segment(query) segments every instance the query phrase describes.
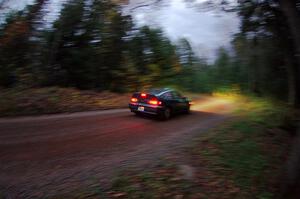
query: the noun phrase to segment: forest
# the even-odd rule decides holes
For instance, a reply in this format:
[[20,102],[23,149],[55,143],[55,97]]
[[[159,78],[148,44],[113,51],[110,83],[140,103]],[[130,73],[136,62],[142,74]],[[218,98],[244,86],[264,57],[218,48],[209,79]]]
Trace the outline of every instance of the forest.
[[65,4],[60,15],[51,28],[43,28],[45,24],[41,19],[43,6],[47,0],[37,0],[35,4],[28,6],[22,11],[10,13],[0,28],[0,88],[36,88],[56,86],[61,87],[72,87],[84,90],[109,91],[116,92],[130,92],[151,87],[157,87],[168,86],[192,92],[210,93],[217,90],[236,90],[240,92],[284,100],[294,106],[299,106],[299,88],[300,16],[299,1],[258,1],[246,0],[240,1],[233,9],[241,19],[240,32],[234,35],[231,42],[231,48],[222,47],[218,50],[216,59],[213,63],[206,61],[205,57],[196,57],[188,40],[183,38],[175,44],[168,39],[162,30],[146,27],[137,27],[130,16],[124,15],[117,4],[107,0],[86,1],[82,0],[72,0]]

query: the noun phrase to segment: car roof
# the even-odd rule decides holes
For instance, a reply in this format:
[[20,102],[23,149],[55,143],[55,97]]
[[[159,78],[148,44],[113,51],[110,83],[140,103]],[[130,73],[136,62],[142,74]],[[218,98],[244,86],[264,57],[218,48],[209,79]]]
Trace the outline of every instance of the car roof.
[[153,88],[155,89],[151,89],[147,92],[150,94],[158,96],[163,94],[167,92],[173,91],[173,89],[167,88]]

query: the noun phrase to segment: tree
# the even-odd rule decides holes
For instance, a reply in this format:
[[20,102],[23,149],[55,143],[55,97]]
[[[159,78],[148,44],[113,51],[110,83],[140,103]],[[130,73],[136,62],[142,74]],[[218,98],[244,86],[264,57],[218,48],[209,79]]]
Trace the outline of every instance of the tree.
[[[181,60],[185,55],[178,53],[176,48],[161,30],[147,27],[135,28],[130,16],[124,16],[118,7],[109,1],[97,0],[92,1],[76,0],[68,1],[64,6],[59,17],[50,28],[44,28],[42,23],[39,19],[43,17],[42,7],[49,0],[37,0],[35,4],[27,9],[12,16],[2,28],[0,34],[0,51],[4,56],[0,57],[1,70],[0,75],[0,84],[6,86],[19,84],[33,86],[68,86],[83,89],[112,90],[120,92],[139,89],[145,87],[175,84],[182,84],[174,79],[178,77],[182,68]],[[188,42],[184,42],[188,52],[186,71],[191,70],[184,75],[191,83],[187,86],[196,87],[195,81],[196,59]]]
[[143,88],[151,85],[155,85],[166,84],[177,74],[178,70],[178,59],[176,53],[175,48],[168,39],[164,36],[162,31],[157,29],[151,29],[146,26],[140,29],[137,33],[133,35],[131,40],[128,43],[129,56],[136,67],[136,69],[140,75],[140,79],[139,82]]
[[[296,71],[297,65],[295,61],[294,54],[295,50],[293,42],[291,39],[291,35],[281,8],[277,1],[239,1],[239,14],[242,21],[241,31],[247,41],[251,41],[252,45],[248,42],[245,43],[252,52],[248,52],[249,55],[252,54],[253,58],[249,57],[245,60],[250,63],[252,61],[251,67],[244,63],[243,65],[249,68],[249,73],[248,80],[253,82],[252,90],[260,90],[259,93],[272,93],[278,96],[287,96],[290,103],[294,105],[298,104],[297,100],[298,86],[297,80],[299,75]],[[281,91],[288,90],[288,94]]]
[[299,8],[297,8],[297,2],[299,6],[299,1],[297,0],[279,0],[279,2],[281,9],[286,17],[292,37],[294,42],[295,48],[295,52],[294,56],[297,61],[297,68],[289,68],[290,84],[294,84],[294,86],[291,85],[291,89],[294,89],[294,91],[291,95],[294,104],[298,107],[300,106],[300,19]]
[[36,18],[45,2],[45,0],[38,0],[34,5],[28,6],[24,10],[16,13],[12,13],[6,20],[0,29],[0,55],[1,53],[0,62],[1,71],[0,76],[0,85],[5,86],[12,86],[18,83],[23,85],[32,86],[34,83],[34,77],[32,68],[30,66],[31,62],[31,58],[30,53],[32,46],[32,42],[30,42],[34,28]]

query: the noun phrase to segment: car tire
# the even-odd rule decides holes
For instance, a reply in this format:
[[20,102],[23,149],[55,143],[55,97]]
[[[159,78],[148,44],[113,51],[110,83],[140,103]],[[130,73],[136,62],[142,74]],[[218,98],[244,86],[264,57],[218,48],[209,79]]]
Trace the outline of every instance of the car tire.
[[137,117],[138,116],[141,114],[138,112],[134,111],[134,113]]
[[188,106],[187,109],[184,110],[185,115],[186,114],[190,114],[190,106]]
[[161,113],[160,117],[162,120],[166,120],[170,119],[171,115],[171,109],[167,107],[167,109],[166,107],[162,113]]

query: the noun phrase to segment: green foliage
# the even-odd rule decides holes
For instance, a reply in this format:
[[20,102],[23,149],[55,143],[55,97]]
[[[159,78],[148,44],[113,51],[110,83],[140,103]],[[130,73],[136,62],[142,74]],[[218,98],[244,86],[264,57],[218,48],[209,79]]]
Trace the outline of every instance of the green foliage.
[[[130,91],[152,86],[165,84],[161,82],[175,83],[168,79],[174,79],[180,69],[176,48],[163,34],[160,30],[147,27],[136,29],[133,25],[130,17],[122,15],[118,7],[109,1],[96,0],[89,4],[82,0],[72,0],[65,4],[60,16],[54,23],[52,29],[35,29],[36,21],[26,19],[38,17],[40,7],[28,7],[25,12],[13,14],[1,28],[0,40],[5,41],[4,45],[0,45],[1,56],[0,61],[1,70],[0,75],[0,86],[14,86],[18,84],[29,87],[38,86],[68,86],[83,89],[89,89],[108,90],[120,92]],[[30,38],[34,38],[31,42]]]
[[133,65],[135,65],[137,73],[135,78],[140,81],[138,81],[139,85],[135,86],[141,88],[143,87],[159,85],[163,81],[167,79],[172,79],[176,74],[176,69],[177,65],[174,59],[176,60],[176,55],[175,48],[170,42],[163,34],[160,30],[153,30],[148,27],[142,27],[138,33],[134,35],[132,39],[128,44],[128,55]]
[[277,179],[273,173],[280,175],[280,167],[276,166],[281,160],[281,156],[285,153],[287,146],[284,140],[288,137],[288,133],[277,129],[281,128],[285,117],[290,114],[290,109],[271,100],[254,97],[240,97],[235,100],[239,108],[237,114],[240,119],[231,121],[227,124],[219,128],[208,134],[204,143],[209,143],[214,146],[213,150],[210,148],[200,152],[205,158],[211,170],[226,178],[232,179],[235,184],[240,188],[242,192],[247,194],[249,198],[273,198],[274,192],[272,179]]
[[220,149],[222,150],[221,161],[225,168],[229,168],[236,173],[235,180],[236,184],[244,188],[247,188],[251,186],[253,178],[261,175],[266,165],[266,161],[265,157],[261,155],[261,152],[255,142],[250,140],[244,140],[240,142],[232,144],[229,148],[230,143],[226,143],[226,145],[221,145]]

